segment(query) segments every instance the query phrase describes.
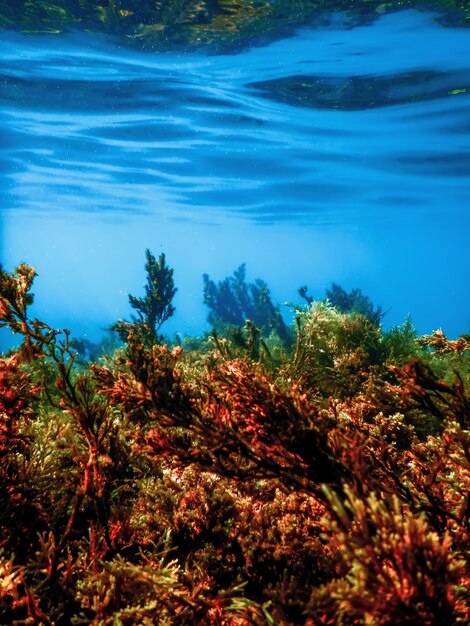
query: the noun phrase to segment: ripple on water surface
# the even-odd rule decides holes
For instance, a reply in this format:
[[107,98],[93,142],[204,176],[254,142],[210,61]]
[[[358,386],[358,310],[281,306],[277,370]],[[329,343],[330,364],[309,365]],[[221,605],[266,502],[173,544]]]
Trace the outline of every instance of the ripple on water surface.
[[[349,280],[366,290],[375,275],[377,300],[387,306],[383,291],[395,285],[395,293],[419,294],[413,278],[451,304],[468,280],[463,254],[470,202],[470,37],[466,29],[440,27],[429,14],[411,11],[385,16],[370,24],[344,29],[341,24],[300,30],[293,36],[231,55],[175,52],[145,53],[119,47],[114,40],[85,33],[32,38],[3,31],[1,42],[0,96],[3,191],[2,222],[6,262],[31,257],[38,246],[56,268],[64,267],[51,219],[66,218],[71,225],[77,215],[88,216],[98,241],[118,241],[117,223],[136,224],[141,217],[146,224],[131,243],[125,228],[125,250],[134,249],[139,272],[141,251],[156,238],[167,251],[193,258],[184,266],[187,276],[212,270],[203,260],[212,258],[218,268],[223,259],[228,273],[242,261],[257,268],[268,257],[272,265],[258,272],[270,282],[280,276],[299,276],[299,283],[309,282],[305,267],[325,279]],[[80,228],[70,227],[76,252],[93,257],[87,235],[79,240]],[[41,242],[30,218],[45,220]],[[310,260],[317,250],[325,250],[324,259]],[[120,255],[112,261],[124,276]],[[122,285],[123,294],[133,285]]]

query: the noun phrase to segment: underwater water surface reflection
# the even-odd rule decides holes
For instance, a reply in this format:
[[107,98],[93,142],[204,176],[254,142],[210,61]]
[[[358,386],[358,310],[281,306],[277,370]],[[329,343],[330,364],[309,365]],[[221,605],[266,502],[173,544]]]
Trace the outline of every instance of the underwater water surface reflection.
[[429,14],[408,11],[383,17],[370,25],[345,30],[338,21],[328,27],[301,30],[293,37],[231,55],[175,52],[146,53],[129,50],[108,38],[81,33],[36,37],[4,32],[0,46],[2,65],[0,85],[3,192],[1,217],[3,261],[9,268],[24,260],[38,268],[37,306],[50,322],[87,333],[128,314],[127,293],[141,289],[144,248],[166,252],[178,289],[173,330],[197,332],[204,328],[201,275],[204,271],[220,279],[244,261],[251,277],[261,276],[269,283],[276,301],[298,301],[297,288],[306,283],[319,298],[330,281],[361,288],[388,311],[385,324],[398,324],[410,312],[421,333],[442,326],[450,336],[468,331],[469,321],[467,238],[469,233],[470,167],[470,37],[467,30],[441,28]]

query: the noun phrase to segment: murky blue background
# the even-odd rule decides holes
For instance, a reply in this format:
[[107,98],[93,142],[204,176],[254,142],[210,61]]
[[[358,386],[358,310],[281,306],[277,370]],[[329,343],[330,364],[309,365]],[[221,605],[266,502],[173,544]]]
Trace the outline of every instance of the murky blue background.
[[34,36],[3,32],[0,43],[1,258],[8,270],[23,260],[37,267],[35,314],[55,326],[69,326],[74,333],[96,338],[100,328],[130,314],[127,294],[141,295],[144,282],[144,249],[166,254],[178,288],[175,317],[162,329],[167,332],[197,333],[206,328],[202,296],[202,272],[219,281],[245,261],[248,279],[265,278],[276,302],[299,302],[297,287],[307,283],[313,296],[324,297],[324,289],[333,280],[347,289],[359,287],[386,310],[385,327],[400,323],[409,312],[420,333],[441,327],[450,337],[469,331],[470,316],[468,243],[470,228],[470,31],[439,26],[430,14],[408,11],[382,17],[372,25],[346,29],[337,15],[329,27],[302,30],[292,37],[234,54],[139,52],[120,46],[118,40],[85,33]]

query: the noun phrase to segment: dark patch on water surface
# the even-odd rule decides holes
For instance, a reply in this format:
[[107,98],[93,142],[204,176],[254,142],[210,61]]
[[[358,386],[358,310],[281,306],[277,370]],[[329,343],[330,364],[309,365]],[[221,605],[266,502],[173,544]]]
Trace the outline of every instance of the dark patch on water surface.
[[259,95],[278,102],[312,108],[348,111],[357,111],[396,105],[415,103],[452,96],[464,95],[470,93],[470,82],[467,75],[455,73],[416,70],[418,71],[396,73],[386,76],[367,75],[359,76],[337,76],[299,75],[264,81],[250,83],[246,86],[258,91]]
[[67,80],[37,76],[23,78],[0,73],[0,100],[13,103],[16,108],[25,107],[29,109],[53,111],[58,109],[90,111],[108,111],[118,107],[122,112],[126,108],[133,111],[144,110],[157,106],[161,109],[166,106],[174,109],[175,101],[184,104],[198,92],[187,82],[166,77],[162,78],[120,80],[111,75],[107,80],[89,79],[71,79]]
[[407,167],[420,174],[424,174],[427,176],[434,175],[454,177],[466,177],[470,176],[470,152],[461,151],[457,153],[445,153],[433,154],[421,153],[410,155],[401,155],[396,158],[397,163],[403,164]]

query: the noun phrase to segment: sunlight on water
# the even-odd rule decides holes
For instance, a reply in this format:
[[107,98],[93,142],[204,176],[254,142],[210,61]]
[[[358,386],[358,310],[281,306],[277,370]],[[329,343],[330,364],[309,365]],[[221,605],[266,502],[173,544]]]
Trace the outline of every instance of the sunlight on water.
[[9,269],[22,260],[36,266],[40,275],[35,285],[37,309],[51,323],[90,333],[129,314],[127,293],[138,293],[143,283],[144,250],[165,251],[178,287],[177,313],[167,331],[198,332],[205,328],[201,273],[221,279],[246,261],[249,278],[262,277],[270,284],[275,301],[298,301],[297,288],[304,283],[319,298],[331,280],[350,288],[358,286],[388,312],[385,325],[398,324],[410,312],[420,332],[428,332],[442,325],[450,336],[468,331],[469,320],[467,243],[470,218],[470,39],[468,30],[438,26],[431,15],[408,11],[383,17],[371,25],[345,30],[340,25],[299,31],[295,36],[233,55],[167,52],[147,53],[128,50],[102,36],[79,33],[34,38],[4,31],[0,45],[1,83],[2,260]]

